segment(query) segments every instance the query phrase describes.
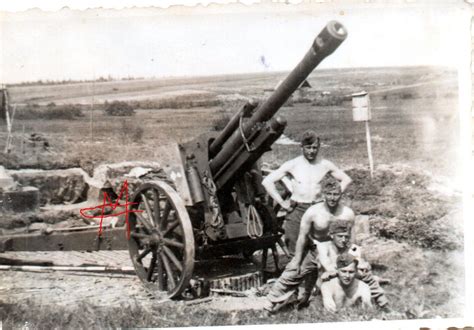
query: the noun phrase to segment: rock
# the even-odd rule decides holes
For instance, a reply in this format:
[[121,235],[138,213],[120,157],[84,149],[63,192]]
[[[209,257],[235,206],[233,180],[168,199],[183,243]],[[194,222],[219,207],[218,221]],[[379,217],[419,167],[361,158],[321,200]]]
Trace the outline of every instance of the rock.
[[367,215],[356,215],[354,223],[354,227],[352,233],[354,236],[355,242],[363,241],[365,237],[369,236],[370,234],[370,229],[369,216]]
[[141,176],[146,175],[150,172],[161,171],[161,165],[156,162],[121,162],[123,163],[107,164],[102,164],[95,169],[93,177],[87,181],[89,188],[87,196],[88,201],[98,202],[102,202],[104,197],[103,193],[106,192],[110,198],[116,198],[115,194],[119,194],[125,178],[129,183],[129,196],[132,190],[130,187],[142,182],[136,179]]
[[385,239],[379,238],[372,236],[373,237],[368,237],[361,243],[362,247],[362,257],[372,265],[372,266],[386,268],[395,263],[394,261],[401,258],[406,255],[407,251],[410,247],[405,243],[401,243],[394,240]]
[[33,212],[39,209],[39,191],[36,187],[24,187],[18,188],[14,190],[0,191],[0,211],[9,211],[18,213],[25,212]]
[[44,223],[32,223],[32,224],[28,226],[28,230],[31,231],[42,231],[47,229],[48,227],[48,225]]
[[50,204],[73,203],[84,202],[88,186],[86,180],[88,179],[88,175],[81,168],[70,168],[72,169],[58,170],[21,170],[9,171],[9,174],[19,183],[24,186],[32,186],[38,188],[40,191],[40,205]]
[[16,184],[13,178],[6,172],[4,167],[2,166],[0,166],[0,191],[2,190],[4,191],[11,190],[15,189],[16,185]]

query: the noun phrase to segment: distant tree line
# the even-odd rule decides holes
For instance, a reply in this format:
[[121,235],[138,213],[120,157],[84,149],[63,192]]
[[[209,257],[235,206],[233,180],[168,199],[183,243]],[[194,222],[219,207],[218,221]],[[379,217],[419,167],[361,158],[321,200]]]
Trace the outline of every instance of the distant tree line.
[[143,77],[130,77],[116,78],[110,75],[106,77],[102,76],[96,79],[75,80],[71,79],[55,80],[42,80],[42,79],[34,81],[26,81],[18,83],[8,84],[7,87],[26,86],[32,86],[41,85],[39,86],[48,85],[58,85],[69,84],[86,83],[99,82],[122,81],[126,81],[146,79]]

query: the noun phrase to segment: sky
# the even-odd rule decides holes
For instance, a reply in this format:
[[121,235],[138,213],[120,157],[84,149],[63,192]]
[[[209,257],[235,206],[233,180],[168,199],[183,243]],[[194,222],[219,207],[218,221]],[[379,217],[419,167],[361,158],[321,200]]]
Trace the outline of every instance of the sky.
[[348,29],[348,39],[319,66],[325,68],[423,65],[457,66],[465,54],[464,45],[470,42],[468,8],[458,4],[423,5],[325,4],[317,3],[293,5],[263,3],[252,5],[235,4],[223,6],[177,7],[166,9],[88,10],[84,11],[67,9],[49,12],[37,10],[15,13],[0,11],[0,84],[34,80],[93,79],[101,77],[153,77],[190,76],[291,70],[307,51],[316,36],[329,20],[338,20]]

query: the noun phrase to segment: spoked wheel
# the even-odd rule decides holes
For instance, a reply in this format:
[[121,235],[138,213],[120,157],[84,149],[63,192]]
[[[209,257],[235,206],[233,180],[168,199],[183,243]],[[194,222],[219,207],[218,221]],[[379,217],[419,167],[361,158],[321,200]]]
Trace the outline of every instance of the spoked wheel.
[[189,216],[182,200],[174,189],[162,181],[154,181],[141,185],[133,195],[130,202],[134,203],[131,207],[132,211],[129,218],[130,229],[129,250],[132,261],[137,274],[146,287],[152,290],[166,291],[169,298],[179,297],[188,284],[193,272],[195,251],[193,231]]

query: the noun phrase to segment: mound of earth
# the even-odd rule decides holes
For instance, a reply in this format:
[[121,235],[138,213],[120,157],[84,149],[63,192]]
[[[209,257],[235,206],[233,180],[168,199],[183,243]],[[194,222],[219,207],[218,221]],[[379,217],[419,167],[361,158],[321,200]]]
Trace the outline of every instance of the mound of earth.
[[406,242],[428,248],[447,250],[460,249],[463,245],[462,222],[462,215],[460,211],[456,211],[459,207],[461,200],[460,196],[445,194],[429,189],[434,179],[428,175],[407,167],[403,168],[386,167],[379,167],[371,180],[369,170],[361,168],[355,168],[345,171],[354,180],[345,193],[346,203],[352,207],[356,214],[362,214],[369,215],[371,231],[377,236]]

